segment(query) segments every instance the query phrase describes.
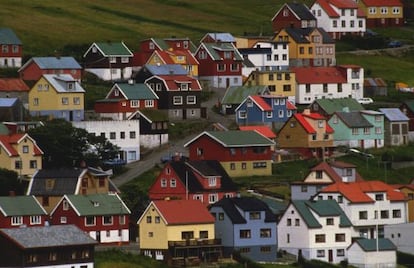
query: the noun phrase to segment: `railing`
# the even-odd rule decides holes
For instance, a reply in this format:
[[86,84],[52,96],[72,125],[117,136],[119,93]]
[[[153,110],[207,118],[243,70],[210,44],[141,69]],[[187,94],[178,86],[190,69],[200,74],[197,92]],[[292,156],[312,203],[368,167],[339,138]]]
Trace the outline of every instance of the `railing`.
[[216,245],[221,245],[221,239],[190,239],[186,240],[174,241],[169,241],[168,244],[169,247],[177,247],[196,246]]

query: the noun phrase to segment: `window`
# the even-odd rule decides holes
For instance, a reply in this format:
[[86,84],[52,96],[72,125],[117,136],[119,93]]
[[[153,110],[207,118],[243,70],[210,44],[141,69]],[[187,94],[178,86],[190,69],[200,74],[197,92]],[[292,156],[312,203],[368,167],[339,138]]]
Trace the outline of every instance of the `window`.
[[327,218],[326,221],[326,225],[334,225],[334,219],[332,218]]
[[271,230],[270,228],[266,228],[264,229],[260,229],[260,237],[263,238],[270,238],[271,236]]
[[236,72],[239,71],[239,64],[234,63],[230,65],[231,69],[232,72]]
[[196,151],[197,156],[199,156],[203,155],[203,148],[197,148]]
[[211,177],[208,179],[209,185],[210,187],[218,185],[217,184],[216,177]]
[[388,219],[389,217],[389,211],[387,210],[381,210],[380,214],[382,219]]
[[35,254],[30,254],[29,256],[28,254],[27,262],[30,263],[34,263],[38,261],[38,256]]
[[127,57],[121,57],[121,63],[128,63],[129,62],[129,58]]
[[67,97],[63,97],[61,100],[63,105],[68,105],[69,103],[68,98]]
[[196,104],[196,97],[194,96],[187,96],[186,98],[187,104]]
[[182,96],[174,96],[173,99],[173,104],[176,105],[182,105],[183,103],[183,101]]
[[51,261],[56,261],[57,259],[57,253],[55,252],[50,252],[49,255],[48,260]]
[[291,226],[292,225],[292,221],[289,217],[287,220],[287,226]]
[[110,139],[113,139],[111,140],[116,139],[116,132],[110,132]]
[[25,145],[22,147],[22,152],[24,153],[28,153],[29,151],[29,146]]
[[67,217],[63,216],[61,217],[60,218],[60,223],[65,224],[67,223]]
[[260,247],[260,252],[271,252],[271,247],[269,246],[262,246],[264,247]]
[[324,257],[325,257],[325,250],[317,250],[317,257],[321,257],[319,258]]
[[85,218],[85,226],[92,226],[96,225],[96,218],[93,216],[88,216],[86,217]]
[[295,226],[300,226],[300,219],[295,219]]
[[345,250],[343,249],[337,249],[336,254],[338,257],[342,257],[345,256]]
[[358,135],[359,131],[359,129],[357,128],[352,128],[352,135]]
[[130,107],[133,108],[139,107],[139,100],[131,100],[130,103]]
[[380,201],[384,200],[384,194],[380,193],[382,194],[375,194],[375,199],[376,201]]
[[249,219],[252,220],[257,220],[261,218],[261,216],[260,212],[256,211],[252,212],[250,212],[249,215]]
[[145,100],[145,102],[144,103],[145,107],[154,107],[154,100]]
[[236,168],[235,163],[230,163],[230,168],[231,170],[235,170]]
[[79,105],[80,103],[80,97],[75,97],[73,98],[73,102],[75,105]]
[[345,242],[345,233],[338,233],[340,234],[335,234],[335,241],[338,242]]
[[112,63],[116,63],[116,57],[109,57],[109,62]]
[[251,251],[250,248],[246,247],[242,247],[244,248],[239,248],[240,253],[249,253]]
[[269,81],[273,81],[274,79],[274,73],[273,75],[272,73],[268,75],[268,79]]
[[69,203],[66,199],[62,201],[62,209],[66,211],[69,210]]
[[130,139],[135,139],[136,137],[136,132],[134,131],[130,131],[129,134]]
[[175,188],[176,186],[176,179],[171,179],[170,182],[170,186],[171,188]]
[[325,234],[316,234],[315,237],[315,243],[324,243],[326,239],[325,238]]
[[367,211],[359,211],[359,219],[366,219],[364,220],[368,219],[368,215]]
[[161,178],[161,188],[166,188],[167,186],[167,179],[163,178],[162,180]]
[[337,198],[337,202],[339,203],[343,203],[343,196],[339,195]]
[[401,218],[401,210],[397,209],[393,210],[392,209],[393,218]]
[[246,111],[242,110],[240,110],[239,112],[238,110],[238,115],[240,119],[244,119],[248,116],[247,115]]
[[218,64],[217,66],[217,70],[220,72],[224,72],[225,70],[225,65],[223,64]]
[[194,239],[194,232],[192,231],[184,231],[182,232],[181,233],[181,239],[184,240]]
[[11,225],[15,226],[18,225],[22,225],[23,223],[23,217],[21,216],[14,216],[12,217],[11,218]]
[[34,106],[38,106],[39,104],[39,99],[38,98],[34,98],[33,100],[33,104]]
[[247,167],[247,165],[244,161],[242,164],[242,169],[246,169]]
[[301,188],[301,192],[307,192],[308,190],[307,185],[302,185]]
[[155,216],[154,218],[154,222],[158,224],[159,222],[160,224],[160,216]]
[[35,215],[37,216],[30,216],[30,224],[32,225],[41,224],[41,216]]
[[113,216],[103,216],[103,225],[112,225],[113,223]]
[[247,229],[245,230],[240,230],[240,238],[242,239],[246,239],[251,238],[251,230]]
[[90,250],[82,250],[81,257],[82,259],[89,258],[89,254],[90,256],[89,251]]
[[152,223],[152,217],[151,216],[147,216],[146,219],[146,223]]
[[218,216],[219,221],[223,221],[224,219],[224,213],[219,213]]
[[218,201],[218,194],[209,194],[208,199],[209,197],[209,202],[210,204],[214,203]]

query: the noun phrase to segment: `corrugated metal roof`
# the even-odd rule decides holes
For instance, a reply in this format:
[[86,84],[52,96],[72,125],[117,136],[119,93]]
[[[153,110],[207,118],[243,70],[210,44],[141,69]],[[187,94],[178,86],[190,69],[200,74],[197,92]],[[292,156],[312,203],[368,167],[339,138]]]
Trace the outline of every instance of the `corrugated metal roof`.
[[72,57],[33,57],[31,60],[35,62],[39,67],[41,69],[82,69],[82,68],[76,60]]
[[34,196],[2,196],[0,199],[0,210],[4,215],[8,217],[13,216],[30,216],[43,215],[47,215],[46,211],[39,204]]
[[8,28],[0,28],[0,44],[11,45],[21,45],[22,43],[12,29]]
[[390,121],[409,121],[409,119],[400,109],[396,108],[380,108],[379,111],[383,113],[386,118]]

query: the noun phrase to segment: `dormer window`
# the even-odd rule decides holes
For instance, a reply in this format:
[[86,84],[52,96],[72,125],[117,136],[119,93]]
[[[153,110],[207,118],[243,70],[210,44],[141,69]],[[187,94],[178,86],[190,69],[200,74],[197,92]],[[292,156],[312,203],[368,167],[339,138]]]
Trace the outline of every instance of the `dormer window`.
[[96,46],[92,47],[92,53],[96,53],[97,52],[97,48],[95,47]]
[[185,91],[187,91],[189,88],[188,83],[181,83],[180,86],[180,90]]
[[232,57],[232,53],[229,51],[225,51],[224,54],[224,58],[226,59],[230,59]]
[[67,84],[67,89],[69,90],[73,90],[74,88],[74,84],[75,83],[71,82]]
[[208,179],[209,185],[211,187],[213,187],[217,185],[217,182],[216,177],[213,177]]
[[247,102],[247,107],[252,107],[253,105],[253,103],[251,99],[248,99]]
[[93,206],[95,207],[99,207],[100,205],[100,203],[96,201],[92,201]]

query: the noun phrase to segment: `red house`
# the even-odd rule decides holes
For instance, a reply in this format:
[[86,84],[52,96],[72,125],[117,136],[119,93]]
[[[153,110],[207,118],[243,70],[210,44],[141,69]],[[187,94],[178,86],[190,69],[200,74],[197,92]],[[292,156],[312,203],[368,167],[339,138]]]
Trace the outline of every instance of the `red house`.
[[143,83],[138,83],[130,82],[128,83],[115,83],[105,98],[106,99],[96,101],[94,109],[96,113],[100,114],[103,117],[109,117],[115,120],[124,120],[138,110],[147,109],[158,109],[158,97],[148,85]]
[[30,227],[35,226],[44,226],[47,216],[46,212],[34,196],[4,196],[0,198],[0,228],[16,228],[24,226]]
[[199,200],[207,206],[220,200],[226,197],[234,197],[237,193],[237,187],[217,160],[213,160],[189,161],[173,160],[166,164],[152,185],[149,190],[149,196],[151,200],[168,199],[195,200]]
[[304,3],[292,2],[294,3],[285,3],[277,12],[271,20],[272,24],[272,28],[275,33],[285,28],[300,28],[317,27],[317,21],[314,15]]
[[37,81],[41,78],[43,74],[68,74],[72,76],[76,80],[80,83],[82,72],[82,68],[76,60],[72,57],[33,57],[24,64],[18,71],[21,79],[28,81]]
[[100,243],[129,243],[129,214],[132,213],[117,194],[91,194],[89,195],[65,195],[51,212],[52,224],[56,225],[63,224],[71,224],[75,225]]
[[185,144],[184,146],[189,148],[189,156],[190,160],[218,160],[226,171],[231,177],[252,176],[257,175],[268,176],[272,174],[272,152],[271,148],[275,143],[271,140],[267,138],[255,131],[250,131],[233,130],[229,131],[206,131],[200,134]]
[[12,29],[8,28],[0,28],[0,68],[17,68],[21,67],[22,59],[22,43]]

